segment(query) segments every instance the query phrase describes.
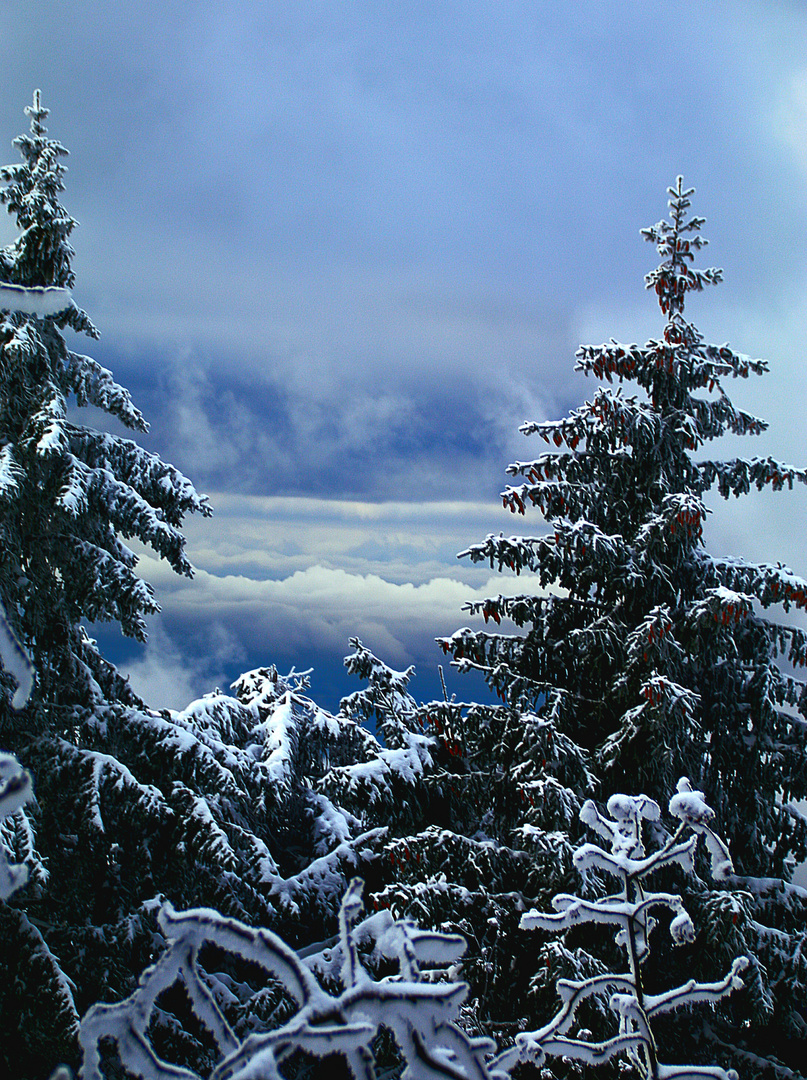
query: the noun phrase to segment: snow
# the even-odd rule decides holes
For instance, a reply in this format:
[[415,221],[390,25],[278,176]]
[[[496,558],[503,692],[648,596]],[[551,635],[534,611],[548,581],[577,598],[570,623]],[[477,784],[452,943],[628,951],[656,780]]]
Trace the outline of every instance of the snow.
[[694,925],[689,915],[685,910],[681,910],[677,916],[672,920],[669,929],[671,936],[676,944],[681,944],[694,942],[696,935]]
[[165,801],[159,789],[153,785],[140,782],[127,766],[111,755],[88,749],[79,749],[65,739],[58,739],[56,744],[65,757],[65,761],[74,761],[85,768],[89,765],[90,779],[85,785],[83,792],[89,812],[89,819],[99,832],[105,832],[105,827],[101,810],[101,795],[104,782],[109,782],[114,790],[121,791],[128,790],[135,794],[145,812],[158,816],[165,809]]
[[15,460],[13,447],[12,443],[6,443],[0,450],[0,494],[7,498],[19,491],[19,480],[23,478],[24,472]]
[[361,827],[359,820],[337,807],[326,797],[315,792],[308,792],[309,801],[315,815],[315,831],[317,835],[314,845],[315,852],[319,856],[325,855],[335,847],[349,842],[351,837],[351,827]]
[[41,318],[53,317],[75,305],[68,289],[52,286],[38,286],[28,287],[7,283],[0,283],[0,310],[19,312]]
[[[115,1040],[123,1066],[137,1076],[196,1076],[159,1058],[149,1041],[149,1024],[159,995],[177,982],[183,986],[195,1015],[208,1031],[218,1063],[214,1074],[240,1080],[279,1076],[278,1066],[298,1049],[319,1056],[336,1053],[344,1056],[354,1076],[369,1076],[373,1042],[381,1028],[391,1030],[408,1065],[406,1075],[429,1080],[504,1080],[504,1073],[489,1070],[485,1059],[496,1049],[491,1040],[467,1036],[455,1023],[468,988],[462,983],[424,981],[418,966],[424,957],[457,954],[459,942],[447,936],[443,949],[425,942],[412,923],[392,921],[388,914],[361,921],[361,881],[357,879],[348,887],[341,909],[338,948],[328,947],[326,990],[314,973],[323,970],[320,953],[304,957],[291,949],[274,933],[250,927],[205,908],[178,914],[166,903],[158,918],[170,947],[142,975],[136,992],[122,1002],[94,1005],[81,1022],[79,1040],[83,1056],[82,1076],[87,1080],[102,1080],[100,1044],[103,1039]],[[230,1024],[216,999],[233,1002],[232,980],[225,980],[218,995],[210,990],[219,985],[219,976],[202,972],[201,956],[207,942],[262,971],[280,985],[296,1008],[290,1018],[274,1029],[243,1030]],[[376,938],[379,953],[398,965],[398,971],[375,979],[357,945]],[[341,979],[333,959],[341,958]]]
[[386,835],[386,828],[375,828],[340,844],[327,854],[313,860],[298,873],[286,878],[279,878],[272,883],[271,894],[284,907],[293,912],[299,911],[298,899],[302,900],[314,892],[322,899],[329,897],[338,897],[344,886],[343,866],[357,867],[362,861],[369,860],[372,847]]
[[[612,821],[602,816],[594,803],[588,800],[579,813],[584,823],[612,843],[610,853],[593,843],[583,844],[572,856],[578,870],[602,869],[621,881],[619,893],[591,900],[561,893],[553,899],[554,914],[532,910],[521,917],[521,929],[565,930],[584,922],[618,928],[615,943],[624,950],[629,969],[625,973],[600,975],[579,981],[559,980],[557,989],[563,1004],[555,1016],[539,1030],[518,1034],[514,1047],[493,1060],[495,1067],[511,1069],[520,1063],[542,1064],[548,1055],[596,1065],[623,1054],[636,1065],[655,1060],[655,1038],[650,1022],[655,1015],[700,1003],[713,1004],[744,985],[739,974],[750,964],[745,956],[735,959],[726,977],[715,983],[700,983],[693,979],[678,987],[654,996],[643,995],[639,983],[639,968],[648,952],[655,923],[650,914],[651,908],[667,908],[673,915],[669,929],[675,946],[695,941],[695,929],[679,895],[649,891],[645,880],[655,870],[675,860],[692,874],[695,844],[702,835],[712,856],[713,874],[722,877],[728,851],[709,825],[715,814],[686,778],[681,779],[669,809],[683,824],[652,853],[644,857],[643,821],[657,822],[661,815],[657,804],[644,796],[613,795],[606,805]],[[601,996],[610,989],[609,1008],[618,1020],[619,1033],[598,1044],[568,1037],[580,1002],[595,994]],[[716,1066],[658,1066],[653,1075],[671,1080],[737,1080],[731,1072]],[[679,839],[687,828],[695,834],[683,844]]]
[[690,781],[686,778],[681,778],[677,785],[677,794],[670,799],[669,807],[670,813],[703,837],[706,846],[710,856],[712,876],[717,880],[723,880],[733,874],[733,865],[728,848],[712,829],[710,824],[714,817],[714,812],[706,803],[702,792],[693,790]]
[[30,659],[15,635],[7,620],[4,610],[0,604],[0,658],[3,668],[17,681],[17,688],[12,698],[12,707],[16,710],[20,710],[25,707],[33,687],[34,681],[34,669]]
[[265,741],[265,753],[264,764],[269,782],[280,792],[288,793],[293,773],[298,741],[297,720],[295,716],[291,691],[288,691],[283,701],[274,708],[265,721],[256,728],[256,734],[263,734]]
[[574,855],[575,864],[581,873],[597,868],[613,871],[613,866],[635,873],[643,872],[644,847],[642,843],[641,820],[658,821],[660,817],[660,807],[645,795],[635,796],[615,794],[608,800],[607,809],[613,820],[609,821],[601,815],[593,801],[587,799],[580,811],[580,820],[611,843],[612,850],[609,855],[596,845],[583,844]]
[[[32,786],[30,774],[24,770],[13,756],[0,752],[0,819],[0,823],[7,818],[21,811],[22,807],[32,798]],[[3,852],[0,848],[0,901],[6,901],[12,893],[23,886],[28,879],[28,870],[27,866],[9,864]]]
[[702,792],[693,790],[690,781],[686,778],[681,778],[677,785],[677,794],[670,799],[669,808],[670,813],[692,827],[704,825],[714,819],[714,813],[706,803]]

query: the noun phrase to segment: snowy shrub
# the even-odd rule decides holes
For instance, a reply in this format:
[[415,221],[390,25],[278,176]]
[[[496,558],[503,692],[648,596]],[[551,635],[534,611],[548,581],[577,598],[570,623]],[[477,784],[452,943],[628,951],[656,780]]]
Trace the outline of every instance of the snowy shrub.
[[[195,1080],[199,1074],[166,1061],[154,1048],[154,1022],[165,1024],[168,992],[180,988],[194,1018],[207,1030],[210,1053],[204,1072],[213,1080],[250,1080],[280,1078],[282,1065],[338,1055],[356,1080],[370,1080],[376,1075],[373,1062],[379,1052],[408,1069],[405,1075],[418,1080],[477,1080],[504,1075],[489,1072],[485,1061],[495,1047],[490,1040],[469,1038],[455,1023],[468,987],[442,977],[447,965],[454,965],[464,950],[462,938],[420,931],[410,922],[394,921],[387,911],[360,919],[362,883],[356,878],[347,890],[340,912],[338,937],[320,947],[294,952],[276,935],[202,909],[178,913],[165,904],[158,917],[169,946],[157,962],[145,971],[134,994],[120,1003],[95,1005],[81,1022],[80,1041],[83,1053],[82,1080],[102,1080],[103,1068],[102,1042],[108,1053],[113,1042],[123,1068],[145,1080]],[[271,1009],[260,1009],[261,996],[271,1001]]]
[[[690,874],[694,874],[697,842],[701,837],[709,855],[712,877],[721,881],[733,872],[728,849],[712,828],[713,811],[684,778],[669,804],[669,812],[680,821],[676,830],[648,855],[643,836],[646,822],[659,835],[659,805],[645,796],[612,795],[607,804],[610,821],[588,800],[581,809],[581,820],[609,844],[610,851],[593,842],[581,845],[574,854],[575,864],[584,877],[605,875],[615,878],[620,886],[615,893],[593,899],[561,894],[553,899],[554,913],[527,912],[520,920],[523,930],[567,930],[581,924],[593,924],[616,931],[615,942],[625,954],[628,970],[575,980],[561,979],[556,986],[563,1005],[556,1015],[540,1029],[518,1035],[514,1047],[499,1055],[495,1067],[510,1069],[521,1061],[540,1064],[548,1057],[562,1057],[594,1066],[621,1055],[647,1080],[737,1080],[737,1072],[710,1065],[660,1065],[654,1025],[657,1016],[701,1003],[714,1003],[744,985],[738,974],[748,966],[747,957],[736,958],[724,979],[709,984],[692,979],[666,992],[649,994],[644,986],[643,967],[650,950],[650,940],[659,911],[670,914],[669,932],[676,946],[695,941],[695,928],[679,894],[648,889],[647,878],[674,863]],[[599,1043],[586,1038],[591,1032],[579,1031],[576,1038],[568,1034],[580,1022],[577,1013],[582,1003],[594,996],[605,997],[618,1027],[616,1033]]]
[[[395,920],[387,909],[361,919],[363,882],[354,878],[341,905],[337,938],[294,952],[278,936],[203,909],[179,913],[164,904],[158,918],[168,946],[157,962],[145,971],[134,994],[122,1002],[94,1005],[81,1023],[82,1080],[103,1080],[105,1063],[115,1067],[115,1054],[126,1071],[145,1080],[196,1080],[202,1072],[213,1080],[253,1080],[298,1074],[305,1061],[327,1058],[330,1076],[337,1055],[355,1080],[372,1080],[380,1063],[386,1074],[420,1080],[505,1078],[522,1065],[540,1066],[552,1057],[595,1067],[620,1057],[646,1080],[737,1080],[736,1072],[712,1065],[662,1065],[654,1027],[659,1015],[703,1003],[715,1003],[743,985],[739,976],[749,962],[738,957],[722,980],[710,983],[691,980],[663,993],[647,993],[642,975],[657,917],[667,911],[671,938],[678,945],[694,941],[696,931],[679,895],[647,887],[650,876],[674,865],[694,874],[699,839],[707,851],[713,877],[723,881],[733,870],[727,847],[712,828],[713,811],[685,779],[668,806],[679,825],[671,834],[662,830],[658,805],[646,796],[611,796],[606,819],[590,800],[583,805],[580,819],[608,842],[608,849],[591,842],[578,847],[573,860],[585,878],[615,877],[620,884],[616,893],[591,899],[564,894],[556,896],[552,915],[531,911],[522,916],[522,929],[565,930],[593,923],[616,932],[616,943],[626,956],[627,970],[557,983],[562,1008],[542,1027],[518,1035],[513,1046],[495,1055],[493,1040],[469,1037],[456,1023],[468,987],[453,980],[466,943],[458,936],[419,930],[412,921]],[[171,1043],[159,1030],[203,1026],[210,1050],[197,1072],[174,1066],[154,1045]],[[578,1007],[593,997],[606,998],[616,1031],[598,1043],[580,1025]],[[646,826],[662,841],[648,854],[643,837]]]

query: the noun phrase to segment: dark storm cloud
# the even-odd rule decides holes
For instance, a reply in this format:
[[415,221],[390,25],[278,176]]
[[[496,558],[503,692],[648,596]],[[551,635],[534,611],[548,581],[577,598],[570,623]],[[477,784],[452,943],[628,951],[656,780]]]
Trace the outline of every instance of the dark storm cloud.
[[[649,0],[558,3],[481,0],[254,3],[202,0],[172,4],[6,0],[0,42],[0,137],[10,141],[25,125],[21,109],[40,85],[52,133],[71,149],[65,204],[82,224],[75,234],[77,297],[103,331],[99,345],[80,343],[132,389],[154,425],[146,442],[215,494],[366,500],[490,500],[492,506],[508,460],[531,453],[515,430],[521,421],[563,413],[594,390],[573,373],[575,347],[588,337],[644,340],[662,325],[642,282],[656,255],[638,233],[666,213],[666,187],[680,171],[698,188],[694,210],[709,217],[707,260],[726,267],[726,284],[692,306],[706,335],[771,358],[774,375],[748,392],[774,425],[771,448],[797,462],[806,457],[802,417],[807,316],[807,64],[802,56],[807,20],[803,5],[735,0],[671,6]],[[403,575],[405,551],[419,550],[415,532],[447,536],[439,505],[403,532],[378,523],[348,546],[297,543],[327,511],[305,500],[306,513],[281,519],[291,546],[274,545],[270,572],[256,553],[269,537],[255,537],[249,552],[231,538],[248,525],[231,516],[205,524],[197,595],[168,590],[166,606],[179,605],[167,633],[178,643],[174,667],[211,679],[229,665],[261,662],[259,641],[240,622],[250,588],[275,617],[294,608],[295,642],[313,642],[322,657],[350,623],[373,628],[400,662],[426,648],[417,634],[454,629],[460,613],[427,614],[429,604],[453,604],[451,588],[429,584],[457,573],[449,555],[411,556],[417,615]],[[764,513],[767,552],[798,534],[786,516]],[[748,520],[715,515],[716,542],[740,543]],[[273,619],[249,614],[271,653]],[[451,544],[479,540],[470,512],[467,530],[453,527]],[[147,662],[159,665],[171,653],[164,640]]]

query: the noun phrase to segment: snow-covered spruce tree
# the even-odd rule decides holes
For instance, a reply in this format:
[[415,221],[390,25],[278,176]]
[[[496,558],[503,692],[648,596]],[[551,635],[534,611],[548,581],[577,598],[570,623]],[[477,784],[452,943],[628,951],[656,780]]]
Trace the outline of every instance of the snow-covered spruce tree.
[[[0,902],[8,900],[11,895],[25,884],[28,878],[28,866],[10,863],[8,857],[11,848],[16,847],[16,827],[22,808],[31,800],[33,793],[30,773],[24,770],[13,756],[0,751]],[[13,707],[19,709],[25,706],[33,685],[33,665],[8,624],[4,611],[0,604],[0,669],[14,678],[18,685],[12,700]],[[11,843],[6,843],[7,836]]]
[[[354,721],[327,716],[305,695],[306,679],[267,668],[242,676],[233,698],[217,692],[179,713],[152,713],[91,642],[82,621],[111,621],[136,638],[144,638],[144,617],[157,606],[149,586],[136,577],[136,558],[124,542],[129,536],[149,545],[179,573],[191,574],[179,525],[187,512],[209,513],[207,502],[178,471],[134,442],[81,424],[79,407],[92,404],[139,432],[147,426],[127,393],[102,366],[68,346],[68,333],[98,336],[88,317],[73,304],[70,235],[76,223],[59,203],[65,150],[44,131],[45,112],[37,93],[29,113],[32,131],[17,141],[23,161],[0,170],[0,197],[17,218],[21,235],[0,253],[0,594],[10,624],[9,649],[16,638],[34,659],[35,685],[25,708],[16,711],[27,669],[21,661],[0,675],[0,746],[14,754],[35,780],[36,800],[19,808],[3,828],[3,848],[10,862],[25,866],[28,880],[0,909],[0,1073],[19,1078],[48,1076],[58,1061],[77,1061],[78,1016],[92,1003],[125,995],[164,943],[156,919],[158,895],[181,907],[218,907],[225,915],[280,928],[294,942],[319,939],[330,923],[335,931],[340,894],[374,836],[362,837],[360,823],[314,790],[327,766],[357,758],[365,736]],[[199,1049],[188,1039],[189,1057]]]
[[[144,616],[158,609],[150,588],[135,575],[136,558],[120,537],[133,537],[149,545],[180,574],[191,575],[179,526],[187,512],[210,513],[207,503],[177,470],[142,450],[136,443],[79,425],[67,417],[68,401],[96,406],[137,432],[148,428],[128,394],[99,363],[70,349],[61,331],[65,328],[96,338],[98,334],[86,314],[66,298],[61,311],[43,316],[4,292],[0,302],[6,309],[0,328],[0,592],[13,628],[31,653],[37,672],[37,688],[23,723],[28,731],[35,726],[71,728],[70,709],[78,703],[92,704],[100,693],[122,693],[110,668],[101,661],[80,620],[117,621],[125,634],[144,639]],[[27,295],[70,289],[74,283],[69,238],[76,223],[58,202],[63,186],[63,146],[48,137],[43,123],[47,114],[36,91],[33,106],[26,109],[31,121],[31,133],[16,140],[23,161],[0,170],[0,199],[15,217],[21,235],[0,254],[2,281],[27,290]]]
[[385,745],[365,748],[363,758],[329,770],[322,778],[322,789],[335,802],[357,813],[366,828],[384,826],[389,831],[379,858],[366,873],[368,906],[388,909],[397,917],[409,917],[425,928],[463,933],[469,945],[462,972],[471,989],[464,1021],[478,1033],[505,1040],[553,1006],[554,984],[541,1004],[532,1000],[531,983],[536,971],[545,967],[540,936],[525,938],[518,930],[520,915],[530,903],[549,902],[554,894],[577,886],[572,862],[573,838],[579,831],[580,793],[593,789],[583,754],[554,724],[531,713],[502,706],[442,701],[419,705],[408,690],[413,671],[394,672],[356,639],[346,663],[349,670],[368,684],[342,701],[341,712],[367,726],[376,725]]
[[[522,482],[503,491],[504,505],[515,513],[535,505],[551,526],[540,536],[492,536],[462,554],[531,577],[535,584],[518,597],[493,597],[469,609],[521,633],[462,629],[442,643],[460,668],[477,668],[512,708],[535,711],[589,751],[602,798],[617,791],[671,793],[678,775],[687,774],[705,792],[730,843],[736,874],[721,892],[704,889],[687,901],[696,908],[703,946],[693,957],[746,953],[752,959],[748,991],[681,1035],[705,1046],[703,1061],[726,1055],[744,1075],[793,1076],[775,1058],[797,1071],[807,1059],[807,970],[805,933],[807,894],[788,883],[793,866],[807,857],[807,821],[796,804],[807,795],[807,691],[792,671],[807,662],[807,634],[799,627],[774,623],[764,613],[775,604],[787,611],[807,606],[807,583],[780,563],[755,565],[736,557],[716,558],[704,550],[702,530],[710,490],[725,498],[768,487],[776,491],[807,479],[807,473],[768,459],[707,460],[698,454],[704,444],[724,434],[753,435],[765,429],[764,422],[734,407],[725,390],[726,380],[767,372],[767,364],[706,341],[683,314],[686,296],[720,280],[721,271],[694,269],[703,219],[688,216],[691,194],[680,178],[670,193],[671,218],[643,231],[663,259],[646,280],[667,320],[661,338],[641,346],[613,342],[579,349],[577,370],[609,383],[562,420],[524,424],[524,435],[538,435],[555,448],[507,469]],[[621,385],[634,383],[638,392],[629,397]]]

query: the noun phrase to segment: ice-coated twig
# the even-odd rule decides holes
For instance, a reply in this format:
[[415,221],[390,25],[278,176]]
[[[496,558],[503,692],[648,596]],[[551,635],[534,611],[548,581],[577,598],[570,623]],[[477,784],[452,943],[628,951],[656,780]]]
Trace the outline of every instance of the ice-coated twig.
[[[356,1080],[373,1078],[373,1043],[381,1026],[392,1032],[410,1076],[431,1080],[504,1080],[502,1071],[490,1071],[486,1061],[496,1048],[491,1040],[471,1038],[454,1024],[468,988],[462,983],[421,981],[420,964],[455,962],[465,949],[461,937],[421,933],[411,922],[395,922],[387,911],[360,921],[362,882],[353,880],[342,903],[338,944],[302,957],[269,930],[254,929],[205,908],[178,914],[166,903],[158,918],[169,945],[159,960],[142,974],[136,993],[120,1003],[94,1005],[81,1023],[82,1080],[102,1080],[100,1042],[114,1040],[122,1066],[147,1080],[198,1080],[196,1073],[161,1059],[150,1042],[149,1027],[162,994],[177,983],[184,987],[198,1021],[207,1030],[219,1056],[209,1080],[253,1080],[257,1077],[280,1078],[280,1064],[298,1050],[314,1056],[341,1054]],[[290,1019],[271,1030],[254,1030],[238,1036],[212,991],[199,955],[206,944],[264,971],[267,983],[280,987],[296,1008]],[[368,966],[373,957],[397,960],[398,971],[377,980]],[[341,973],[338,991],[332,992],[334,977]]]
[[666,993],[653,996],[647,995],[645,999],[645,1010],[648,1017],[664,1012],[670,1012],[684,1005],[688,1006],[697,1003],[713,1003],[722,999],[726,994],[742,988],[743,984],[740,974],[747,966],[746,957],[736,958],[724,979],[714,983],[699,983],[693,979]]
[[[736,1080],[736,1073],[717,1066],[666,1066],[660,1063],[651,1021],[657,1015],[701,1003],[713,1004],[744,985],[739,975],[748,965],[747,957],[736,958],[723,980],[702,984],[693,979],[671,991],[651,996],[644,993],[641,968],[649,952],[649,939],[655,924],[649,913],[652,908],[665,908],[673,914],[669,929],[675,945],[695,940],[695,929],[679,894],[646,891],[646,880],[653,871],[676,861],[687,873],[693,873],[696,845],[702,836],[710,857],[712,875],[721,880],[733,872],[728,849],[712,827],[714,815],[701,792],[694,791],[686,778],[680,779],[668,811],[681,822],[664,844],[646,856],[642,823],[659,821],[659,806],[645,796],[613,795],[608,802],[609,821],[590,800],[581,809],[580,818],[610,844],[610,852],[594,843],[583,844],[574,854],[574,862],[583,875],[592,870],[604,871],[620,882],[620,892],[591,901],[562,893],[554,898],[555,913],[531,911],[521,916],[522,929],[565,930],[584,922],[617,928],[616,943],[625,950],[628,970],[619,974],[606,974],[578,982],[562,980],[557,984],[563,1007],[543,1028],[518,1035],[514,1046],[494,1059],[493,1068],[510,1070],[520,1062],[542,1063],[547,1056],[561,1056],[593,1066],[623,1054],[646,1080]],[[608,1007],[618,1022],[618,1033],[597,1043],[569,1037],[580,1003],[590,996],[609,993]]]

